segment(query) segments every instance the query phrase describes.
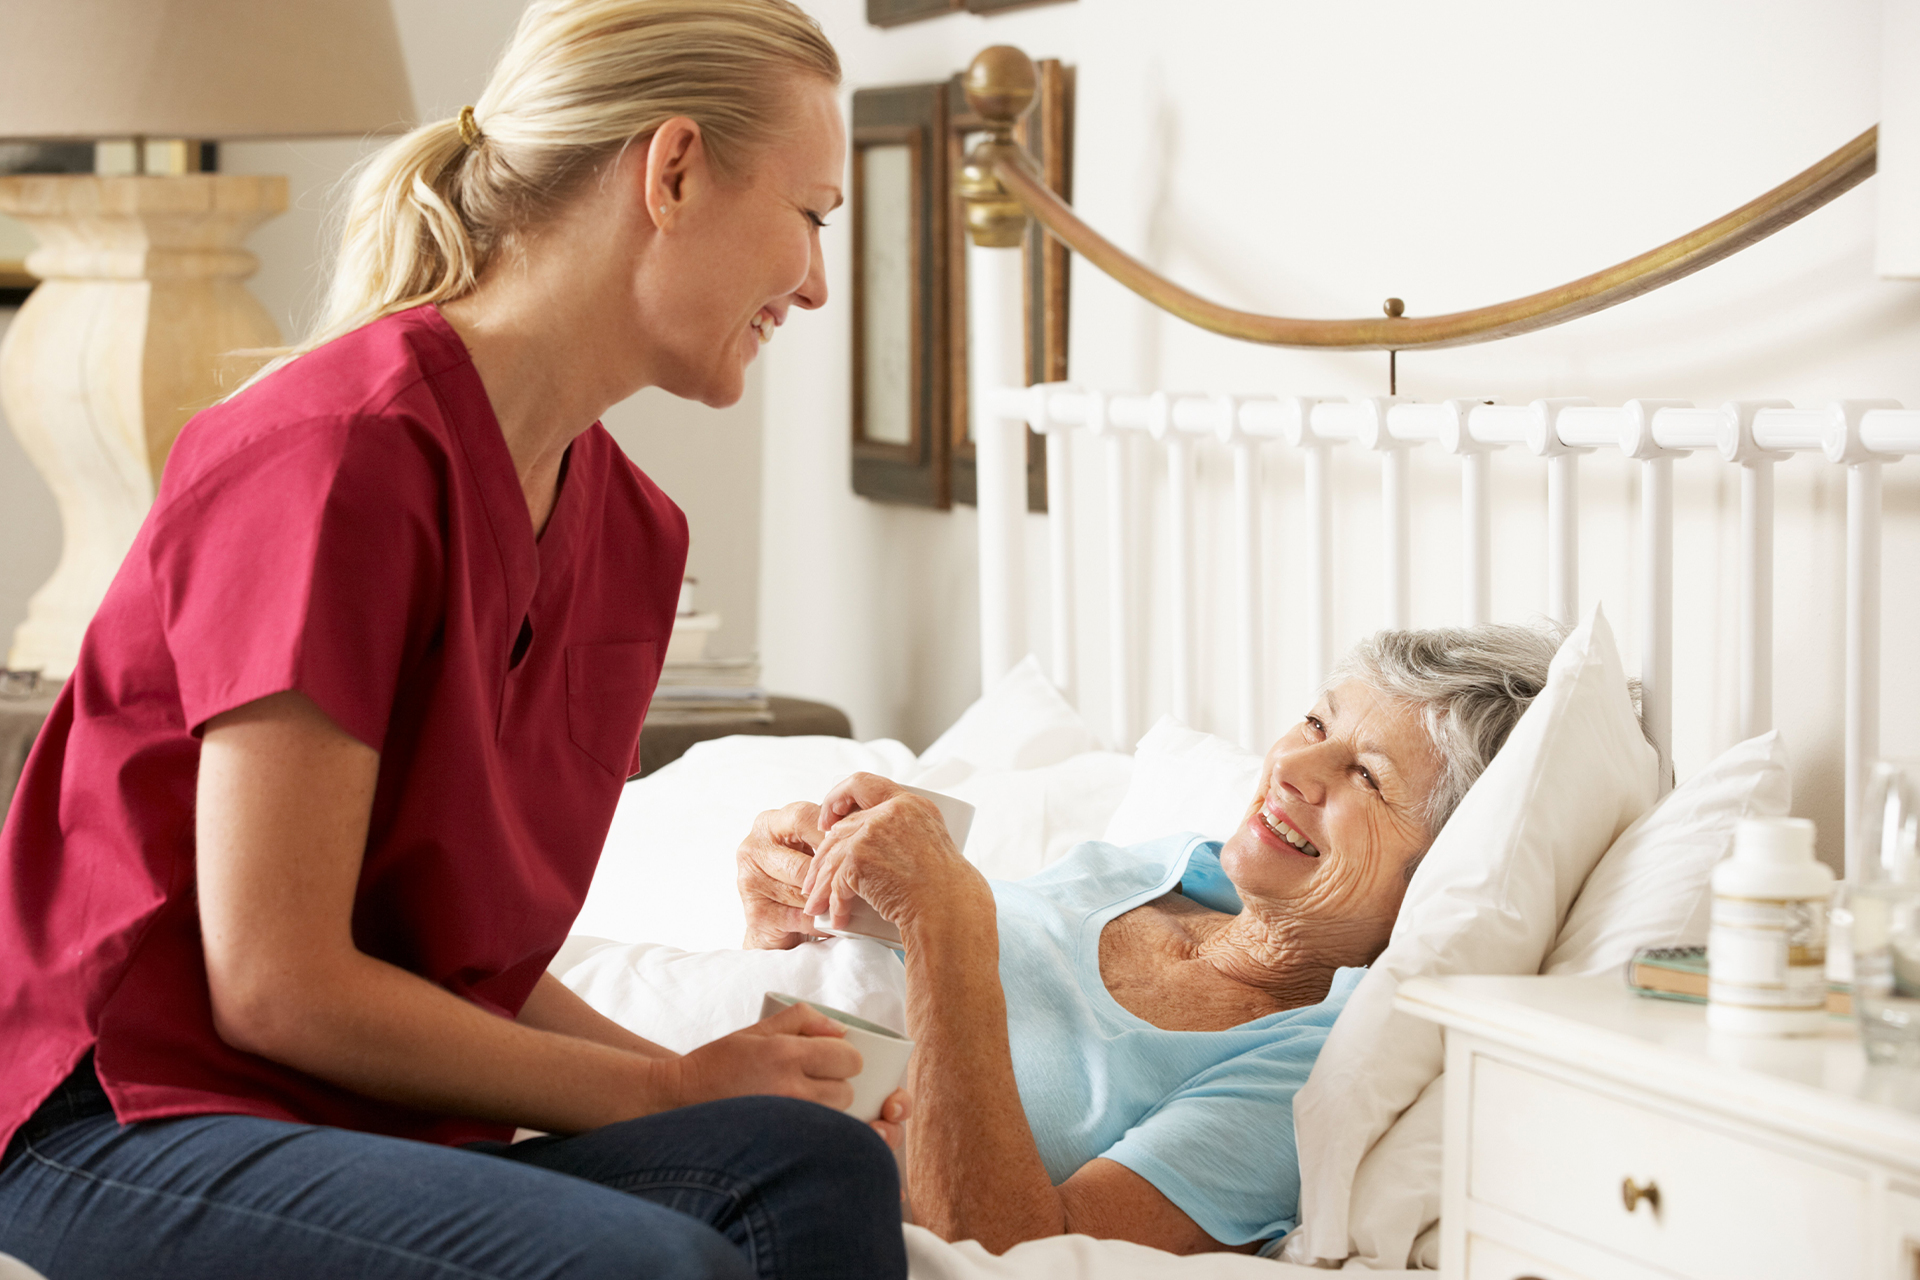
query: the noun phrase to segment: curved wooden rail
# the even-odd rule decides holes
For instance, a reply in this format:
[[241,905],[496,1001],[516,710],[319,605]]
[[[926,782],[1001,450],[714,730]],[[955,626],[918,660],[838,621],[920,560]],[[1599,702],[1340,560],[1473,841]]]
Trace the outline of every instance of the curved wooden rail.
[[[1877,125],[1798,175],[1724,216],[1655,249],[1567,284],[1506,302],[1445,315],[1333,320],[1296,319],[1238,310],[1208,300],[1162,276],[1093,229],[1050,189],[1026,151],[1010,140],[1011,122],[1027,104],[1016,86],[1011,94],[983,81],[1003,71],[1010,59],[988,67],[988,55],[1018,53],[1003,46],[985,53],[969,74],[968,91],[982,115],[1007,117],[996,138],[981,143],[968,160],[976,182],[968,195],[986,207],[1011,197],[1069,248],[1156,306],[1201,328],[1230,337],[1275,346],[1402,350],[1469,345],[1550,327],[1618,304],[1700,270],[1808,215],[1871,176],[1876,169]],[[981,190],[989,173],[1005,194]]]

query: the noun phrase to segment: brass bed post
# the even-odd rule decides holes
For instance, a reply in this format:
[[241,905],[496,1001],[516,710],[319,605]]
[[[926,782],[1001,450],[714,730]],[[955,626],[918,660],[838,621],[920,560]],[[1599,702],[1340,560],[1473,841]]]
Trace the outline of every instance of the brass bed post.
[[1269,345],[1392,351],[1470,345],[1550,327],[1619,304],[1704,268],[1808,215],[1874,174],[1878,126],[1872,127],[1795,177],[1720,218],[1648,252],[1566,284],[1503,303],[1444,315],[1318,320],[1272,316],[1235,309],[1207,300],[1161,275],[1105,238],[1048,188],[1036,164],[1012,138],[1012,125],[1031,98],[1035,70],[1022,52],[1010,46],[994,46],[978,55],[966,75],[967,96],[995,132],[970,153],[961,181],[975,243],[1018,243],[981,240],[982,235],[1012,234],[1030,212],[1056,239],[1160,309],[1209,331],[1232,338]]

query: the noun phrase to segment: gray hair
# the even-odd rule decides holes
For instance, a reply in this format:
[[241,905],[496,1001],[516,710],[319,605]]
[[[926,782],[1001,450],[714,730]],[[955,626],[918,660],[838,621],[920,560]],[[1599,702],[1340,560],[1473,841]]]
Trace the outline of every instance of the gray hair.
[[1568,629],[1556,626],[1549,630],[1505,623],[1472,627],[1381,631],[1360,642],[1340,661],[1328,685],[1352,678],[1415,708],[1441,760],[1440,774],[1423,807],[1428,831],[1437,834],[1499,750],[1526,709],[1547,683],[1549,665]]

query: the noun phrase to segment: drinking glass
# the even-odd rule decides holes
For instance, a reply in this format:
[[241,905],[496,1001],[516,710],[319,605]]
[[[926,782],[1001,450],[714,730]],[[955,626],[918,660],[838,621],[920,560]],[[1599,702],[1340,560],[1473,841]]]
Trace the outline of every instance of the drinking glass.
[[1854,1007],[1870,1062],[1920,1068],[1920,786],[1911,767],[1883,761],[1872,768],[1862,799],[1862,844],[1867,854],[1867,880],[1846,888],[1846,910],[1851,916],[1850,934]]

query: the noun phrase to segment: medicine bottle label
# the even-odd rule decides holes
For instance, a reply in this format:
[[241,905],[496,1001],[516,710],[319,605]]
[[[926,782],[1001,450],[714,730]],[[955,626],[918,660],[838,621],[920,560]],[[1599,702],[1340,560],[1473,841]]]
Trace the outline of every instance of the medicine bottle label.
[[1827,904],[1822,900],[1802,899],[1774,900],[1716,896],[1713,901],[1709,947],[1709,1000],[1715,1003],[1767,1009],[1819,1009],[1824,1006],[1826,987]]

